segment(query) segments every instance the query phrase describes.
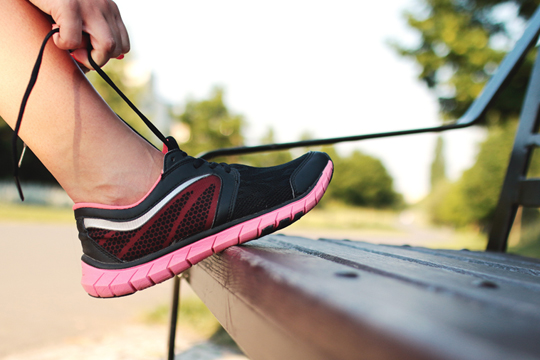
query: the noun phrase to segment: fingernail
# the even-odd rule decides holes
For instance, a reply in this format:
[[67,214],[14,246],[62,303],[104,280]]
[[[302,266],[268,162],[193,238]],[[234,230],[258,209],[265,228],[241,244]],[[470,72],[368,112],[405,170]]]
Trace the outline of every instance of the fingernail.
[[70,54],[74,60],[80,63],[82,62],[78,60],[76,56],[72,53],[70,53]]
[[121,55],[116,58],[116,59],[120,60],[124,59],[124,54],[121,54]]

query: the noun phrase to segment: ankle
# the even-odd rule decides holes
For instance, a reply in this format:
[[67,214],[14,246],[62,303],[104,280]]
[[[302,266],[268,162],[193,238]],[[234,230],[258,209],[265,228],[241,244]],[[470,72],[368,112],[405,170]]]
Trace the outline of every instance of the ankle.
[[72,191],[67,190],[69,195],[76,204],[87,203],[98,204],[108,206],[127,206],[135,204],[143,199],[154,187],[161,176],[163,160],[163,155],[159,152],[155,152],[149,161],[145,162],[144,166],[132,166],[124,168],[120,167],[113,167],[105,173],[100,173],[85,181],[80,182],[77,189]]
[[[128,206],[136,204],[143,200],[154,187],[156,183],[160,180],[161,175],[159,175],[152,181],[141,181],[144,179],[139,179],[139,181],[131,181],[127,184],[123,182],[115,183],[110,183],[95,187],[94,191],[99,194],[95,201],[92,201],[92,203],[109,206]],[[125,174],[124,179],[128,179],[133,178],[132,174]]]

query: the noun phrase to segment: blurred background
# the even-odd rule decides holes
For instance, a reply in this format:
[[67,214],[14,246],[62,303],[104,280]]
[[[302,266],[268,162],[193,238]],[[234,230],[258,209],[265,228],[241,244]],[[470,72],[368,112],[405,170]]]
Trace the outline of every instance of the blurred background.
[[[175,136],[184,150],[193,155],[219,148],[371,133],[439,125],[459,118],[479,93],[505,54],[512,48],[540,0],[395,0],[365,3],[350,0],[324,1],[274,1],[265,5],[244,0],[221,1],[205,0],[194,2],[163,0],[150,4],[137,0],[117,0],[131,38],[132,50],[123,61],[111,61],[103,69],[163,132]],[[437,135],[430,134],[366,141],[315,149],[329,152],[336,164],[334,179],[321,204],[307,216],[282,232],[316,238],[325,237],[430,247],[483,249],[509,157],[523,96],[535,53],[530,55],[478,127]],[[0,261],[5,284],[0,309],[0,359],[31,359],[87,358],[165,358],[166,324],[170,285],[164,284],[131,297],[112,300],[91,300],[79,286],[79,246],[69,199],[30,151],[25,157],[21,173],[27,202],[20,204],[11,176],[10,130],[3,122],[0,126]],[[201,303],[186,289],[178,348],[179,358],[242,358]],[[540,226],[538,209],[520,209],[510,237],[510,252],[536,257],[540,256]],[[115,111],[151,141],[157,142],[131,111],[95,73],[88,77]],[[287,161],[310,149],[217,159],[266,167]],[[533,156],[529,177],[540,175],[540,160]],[[141,352],[140,340],[145,339],[149,353]],[[96,356],[90,349],[103,349]],[[32,265],[24,264],[30,256]]]

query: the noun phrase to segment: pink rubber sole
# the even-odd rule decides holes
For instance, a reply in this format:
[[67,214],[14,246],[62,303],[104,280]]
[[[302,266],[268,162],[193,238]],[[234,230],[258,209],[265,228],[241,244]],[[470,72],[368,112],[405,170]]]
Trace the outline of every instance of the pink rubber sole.
[[277,227],[282,220],[293,219],[296,214],[300,212],[306,213],[316,205],[325,193],[331,178],[333,167],[332,162],[329,161],[314,189],[305,197],[284,207],[258,217],[236,225],[219,233],[200,240],[147,263],[129,268],[109,270],[94,267],[82,262],[82,286],[91,296],[106,298],[128,295],[162,282],[181,273],[202,260],[229,247],[247,242],[261,236],[263,230],[271,226]]

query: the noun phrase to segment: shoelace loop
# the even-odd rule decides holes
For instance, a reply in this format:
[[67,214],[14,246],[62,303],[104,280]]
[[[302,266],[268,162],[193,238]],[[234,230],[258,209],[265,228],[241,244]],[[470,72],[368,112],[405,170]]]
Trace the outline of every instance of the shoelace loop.
[[[37,80],[43,57],[45,47],[49,40],[55,33],[59,32],[59,28],[55,28],[46,35],[43,41],[32,71],[31,77],[23,97],[13,134],[12,141],[13,171],[14,177],[21,201],[24,201],[24,196],[20,182],[19,175],[19,169],[21,165],[24,152],[24,150],[19,161],[17,159],[18,152],[17,147],[18,137],[24,113],[28,100]],[[175,141],[169,141],[146,117],[127,97],[116,85],[100,67],[96,64],[91,55],[92,48],[90,43],[88,49],[88,60],[93,68],[117,93],[131,108],[141,119],[145,124],[167,147],[170,150],[178,148]]]
[[199,168],[206,163],[208,163],[210,168],[214,169],[219,166],[223,167],[226,173],[230,173],[231,169],[230,165],[226,163],[223,163],[209,162],[203,159],[199,158],[195,158],[195,160],[193,163],[194,168],[198,169]]
[[[52,30],[48,33],[43,41],[32,72],[30,80],[22,100],[12,140],[12,148],[14,169],[14,177],[21,200],[24,201],[24,197],[19,177],[19,170],[24,154],[24,150],[19,161],[17,161],[17,143],[19,131],[21,126],[24,113],[29,97],[36,83],[43,56],[45,47],[49,39],[57,32],[59,32],[59,27]],[[188,156],[186,153],[180,150],[174,139],[165,137],[155,126],[127,97],[116,85],[102,69],[95,62],[91,55],[92,48],[90,43],[88,49],[88,58],[89,62],[94,69],[103,79],[130,107],[153,133],[166,145],[168,150],[178,149],[182,152],[183,156]],[[196,168],[200,167],[207,162],[212,170],[221,165],[227,173],[230,173],[231,167],[225,163],[208,162],[204,159],[196,158],[192,165]]]

